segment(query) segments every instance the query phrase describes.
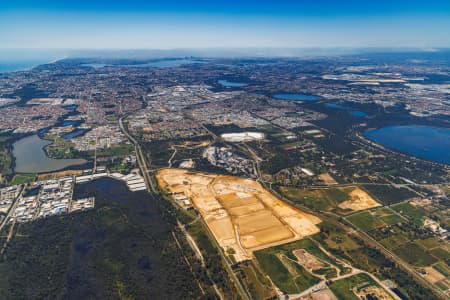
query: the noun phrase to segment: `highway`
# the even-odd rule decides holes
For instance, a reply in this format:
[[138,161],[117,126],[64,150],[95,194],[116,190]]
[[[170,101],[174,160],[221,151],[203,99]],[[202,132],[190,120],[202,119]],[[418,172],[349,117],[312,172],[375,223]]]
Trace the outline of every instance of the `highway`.
[[5,225],[6,225],[12,214],[14,212],[19,201],[18,200],[22,197],[22,193],[24,189],[23,185],[22,187],[21,185],[21,189],[10,208],[7,214],[3,220],[0,225],[0,231],[2,230]]
[[153,185],[153,183],[149,175],[149,174],[146,161],[144,156],[143,155],[139,144],[134,137],[130,135],[123,124],[123,120],[129,115],[119,118],[119,125],[121,130],[133,144],[134,145],[137,159],[140,169],[146,183],[148,192],[155,192],[156,190]]

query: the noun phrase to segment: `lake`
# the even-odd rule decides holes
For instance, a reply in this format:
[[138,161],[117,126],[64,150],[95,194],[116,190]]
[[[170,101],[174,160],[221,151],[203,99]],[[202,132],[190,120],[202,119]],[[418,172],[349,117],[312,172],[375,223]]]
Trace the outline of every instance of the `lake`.
[[276,93],[278,94],[273,94],[272,97],[279,100],[298,101],[316,101],[320,99],[320,97],[319,96],[303,94],[293,93]]
[[373,130],[368,130],[363,133],[369,139],[388,148],[389,148],[415,156],[420,158],[442,163],[450,164],[450,129],[429,126],[413,125],[408,125],[404,126],[388,126]]
[[352,114],[354,116],[360,117],[364,117],[368,116],[368,114],[364,112],[360,111],[351,111],[350,114]]
[[15,159],[15,164],[14,171],[20,173],[42,173],[60,170],[70,166],[81,165],[87,162],[85,159],[53,159],[48,157],[43,149],[46,146],[52,143],[51,141],[41,139],[38,135],[33,135],[21,139],[13,144],[13,155]]
[[244,87],[248,85],[247,83],[236,82],[232,82],[227,80],[218,80],[218,83],[223,86],[226,87]]

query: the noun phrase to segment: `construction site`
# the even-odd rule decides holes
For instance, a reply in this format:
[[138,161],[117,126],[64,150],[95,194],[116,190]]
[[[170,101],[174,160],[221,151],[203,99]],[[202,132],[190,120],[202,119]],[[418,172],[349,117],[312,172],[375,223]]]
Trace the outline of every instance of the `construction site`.
[[163,169],[158,172],[156,176],[159,184],[165,191],[175,197],[183,196],[190,200],[194,206],[200,213],[216,240],[227,253],[231,253],[236,261],[243,261],[252,258],[253,251],[294,241],[319,232],[318,225],[321,220],[294,207],[277,198],[265,189],[257,181],[238,177],[201,173],[180,169]]

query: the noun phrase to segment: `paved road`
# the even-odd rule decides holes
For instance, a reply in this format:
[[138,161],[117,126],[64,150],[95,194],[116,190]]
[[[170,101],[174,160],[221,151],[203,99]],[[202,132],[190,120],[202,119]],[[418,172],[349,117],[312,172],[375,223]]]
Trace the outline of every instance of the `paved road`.
[[119,119],[119,121],[120,129],[134,145],[138,163],[142,174],[146,183],[148,192],[155,192],[156,190],[153,185],[153,183],[150,177],[145,158],[143,155],[139,144],[134,137],[130,135],[123,124],[123,119],[124,119],[128,116],[124,116]]

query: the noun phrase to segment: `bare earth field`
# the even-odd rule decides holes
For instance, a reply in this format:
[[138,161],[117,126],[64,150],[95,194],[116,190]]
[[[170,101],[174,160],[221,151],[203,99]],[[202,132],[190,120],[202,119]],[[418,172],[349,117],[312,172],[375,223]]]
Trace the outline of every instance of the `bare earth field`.
[[354,211],[357,211],[369,209],[375,207],[380,206],[380,204],[373,199],[370,195],[361,189],[359,188],[355,188],[354,190],[349,193],[349,195],[351,199],[343,202],[338,205],[339,208],[344,209],[350,209]]
[[327,173],[322,173],[324,174],[319,175],[319,179],[323,181],[326,185],[333,185],[337,184],[337,183],[333,177],[331,177],[331,175]]
[[293,251],[293,253],[296,257],[299,263],[303,266],[308,270],[317,270],[326,267],[326,266],[323,262],[319,261],[316,257],[307,252],[306,250],[302,249],[298,249]]
[[433,268],[431,267],[425,267],[425,270],[427,274],[424,277],[433,284],[434,284],[439,281],[446,279],[446,277],[442,274]]
[[251,259],[253,251],[301,239],[306,236],[318,233],[319,229],[316,225],[321,222],[319,218],[301,211],[282,201],[263,188],[260,184],[253,180],[236,177],[192,172],[180,169],[165,169],[158,172],[156,176],[160,186],[171,194],[183,194],[191,200],[195,208],[199,211],[218,242],[225,251],[232,249],[236,261]]

